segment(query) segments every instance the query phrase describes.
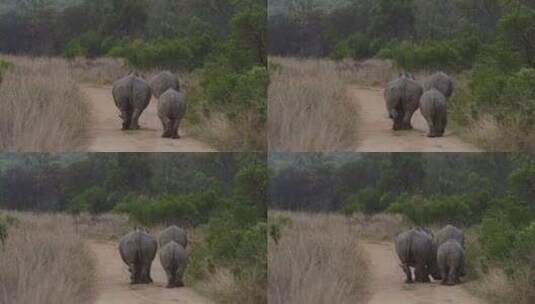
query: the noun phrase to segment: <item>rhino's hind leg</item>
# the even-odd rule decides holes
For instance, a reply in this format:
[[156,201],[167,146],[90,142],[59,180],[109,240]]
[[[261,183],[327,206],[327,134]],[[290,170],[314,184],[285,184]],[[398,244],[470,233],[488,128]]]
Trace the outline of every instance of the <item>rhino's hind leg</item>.
[[415,278],[417,282],[420,282],[425,283],[430,282],[429,275],[425,264],[419,263],[417,263],[415,267]]
[[140,129],[139,122],[139,118],[141,114],[142,111],[139,109],[134,109],[133,112],[130,125],[130,129],[135,130],[136,130]]
[[179,131],[180,123],[181,123],[180,119],[175,119],[171,121],[171,137],[174,139],[180,139]]
[[121,114],[119,116],[122,120],[122,130],[128,130],[130,127],[132,112],[128,109],[126,110],[121,110]]
[[402,264],[400,265],[402,269],[406,276],[406,278],[405,283],[409,283],[409,284],[414,282],[412,277],[412,273],[410,268],[409,266],[405,264]]
[[171,133],[171,128],[172,122],[169,118],[165,117],[163,117],[161,118],[162,126],[163,130],[162,135],[163,138],[170,138],[172,134]]

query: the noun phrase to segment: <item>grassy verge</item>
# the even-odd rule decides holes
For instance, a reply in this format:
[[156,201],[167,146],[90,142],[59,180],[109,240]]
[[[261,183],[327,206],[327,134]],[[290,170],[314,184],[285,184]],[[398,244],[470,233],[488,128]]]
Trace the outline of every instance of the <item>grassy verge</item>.
[[347,219],[341,215],[312,215],[299,213],[271,212],[269,216],[271,235],[268,252],[269,274],[268,295],[271,303],[293,303],[297,304],[306,303],[310,304],[321,303],[365,303],[368,274],[368,262],[355,236],[354,226],[348,224]]
[[89,110],[85,97],[76,83],[67,63],[63,60],[57,59],[33,59],[22,57],[11,57],[7,59],[14,65],[4,75],[0,88],[0,105],[3,110],[0,116],[0,151],[39,151],[46,152],[82,150],[85,144],[86,132]]
[[338,65],[332,61],[326,60],[312,60],[285,58],[271,58],[271,83],[269,87],[269,113],[268,134],[269,150],[274,151],[286,151],[290,152],[309,151],[345,151],[350,150],[355,146],[356,138],[356,131],[357,109],[352,103],[347,87],[349,79],[345,78]]
[[7,233],[7,237],[0,250],[0,281],[1,285],[0,294],[0,303],[4,304],[13,303],[93,303],[96,278],[94,261],[79,236],[75,232],[72,222],[66,217],[58,216],[17,214],[17,221],[9,226]]

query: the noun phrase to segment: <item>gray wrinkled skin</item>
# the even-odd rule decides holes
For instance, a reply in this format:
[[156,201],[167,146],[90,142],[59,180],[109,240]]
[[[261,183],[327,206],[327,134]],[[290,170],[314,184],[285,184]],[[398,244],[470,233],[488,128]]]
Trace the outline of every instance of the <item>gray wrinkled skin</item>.
[[436,247],[433,241],[432,236],[428,229],[412,229],[396,236],[395,241],[395,249],[401,263],[400,265],[407,277],[406,283],[412,283],[413,281],[411,270],[411,266],[415,268],[415,282],[430,282],[429,275],[431,275],[435,280],[440,278],[438,267],[436,263]]
[[437,246],[439,246],[447,241],[451,239],[456,240],[464,249],[464,241],[465,239],[464,234],[461,230],[456,227],[452,225],[447,225],[441,229],[436,235],[436,242]]
[[176,91],[180,91],[180,87],[178,78],[172,73],[168,71],[165,71],[158,74],[151,79],[149,83],[152,91],[152,93],[155,97],[159,99],[161,95],[169,89],[173,89]]
[[113,83],[112,94],[116,105],[122,114],[120,116],[123,121],[121,129],[126,130],[130,129],[135,130],[140,128],[139,123],[139,118],[144,110],[148,107],[151,99],[151,90],[148,84],[136,73],[131,73],[131,74]]
[[464,251],[461,245],[456,240],[450,239],[438,247],[437,254],[437,261],[440,271],[443,285],[454,285],[460,282],[460,277],[464,275],[464,264],[465,262]]
[[187,234],[185,230],[181,228],[174,225],[172,225],[167,228],[160,233],[159,238],[159,244],[160,248],[164,247],[169,242],[173,241],[185,248],[187,247],[188,242],[187,238]]
[[159,254],[161,264],[165,271],[168,278],[168,283],[167,288],[182,287],[184,286],[183,279],[184,272],[186,267],[187,259],[187,255],[184,247],[177,243],[172,241],[161,247]]
[[424,83],[424,90],[426,91],[430,90],[434,88],[440,92],[448,99],[452,96],[454,88],[453,82],[451,78],[446,74],[442,72],[437,72],[426,79]]
[[130,274],[131,284],[144,284],[153,283],[150,274],[152,262],[156,256],[157,246],[157,242],[154,237],[141,230],[137,230],[129,233],[120,240],[119,245],[119,249],[120,255],[125,264],[127,264]]
[[442,137],[445,131],[447,124],[447,106],[446,99],[442,93],[435,89],[431,89],[423,94],[420,100],[420,109],[422,116],[426,119],[429,128],[428,137]]
[[393,130],[403,130],[412,129],[411,120],[413,115],[418,108],[420,99],[423,93],[423,89],[421,85],[416,82],[410,74],[404,73],[397,79],[388,83],[384,91],[384,96],[389,117],[393,120]]
[[162,123],[163,128],[163,132],[162,137],[167,138],[173,138],[175,139],[180,138],[178,131],[180,126],[181,121],[185,114],[187,109],[187,106],[184,94],[173,89],[169,89],[159,98],[158,103],[158,115]]

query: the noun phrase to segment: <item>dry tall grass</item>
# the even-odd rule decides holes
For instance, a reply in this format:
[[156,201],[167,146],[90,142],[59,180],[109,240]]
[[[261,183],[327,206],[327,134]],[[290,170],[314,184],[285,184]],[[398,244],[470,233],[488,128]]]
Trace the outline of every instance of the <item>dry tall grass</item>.
[[356,228],[342,215],[315,215],[300,213],[290,213],[272,212],[269,217],[271,223],[276,223],[281,218],[289,219],[288,227],[283,228],[280,239],[276,244],[273,239],[269,239],[268,266],[268,293],[269,303],[274,304],[284,303],[301,304],[329,303],[346,304],[364,303],[367,297],[366,285],[368,274],[368,261],[358,243]]
[[357,109],[353,104],[346,88],[348,81],[338,69],[334,61],[322,60],[279,58],[271,58],[271,82],[268,93],[269,99],[268,143],[270,151],[300,152],[305,151],[313,152],[344,151],[352,150],[356,142],[356,131]]
[[72,220],[68,216],[16,214],[20,222],[14,225],[9,229],[7,238],[0,251],[0,304],[24,303],[31,304],[35,303],[52,304],[90,303],[94,302],[95,282],[96,277],[94,261],[81,239],[75,232]]
[[93,59],[89,59],[80,57],[69,61],[68,62],[69,67],[72,71],[75,78],[82,83],[89,83],[95,85],[110,85],[115,81],[125,76],[130,72],[128,66],[124,60],[120,59],[104,57]]
[[47,58],[35,59],[23,57],[6,57],[2,57],[15,65],[5,73],[0,87],[0,138],[0,151],[33,152],[79,151],[84,149],[86,136],[86,127],[88,122],[89,110],[86,98],[81,92],[66,61],[59,59],[51,59]]
[[370,216],[359,214],[354,215],[351,219],[352,224],[356,226],[357,231],[360,238],[365,239],[383,241],[391,241],[395,236],[404,231],[410,229],[410,228],[400,215],[393,215],[380,213]]

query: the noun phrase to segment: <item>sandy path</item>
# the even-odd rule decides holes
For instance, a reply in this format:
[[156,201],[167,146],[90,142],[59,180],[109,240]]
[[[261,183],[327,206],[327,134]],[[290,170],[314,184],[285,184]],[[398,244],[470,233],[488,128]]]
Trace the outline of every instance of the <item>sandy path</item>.
[[408,284],[404,283],[405,277],[399,265],[399,260],[395,254],[393,244],[389,242],[381,242],[363,241],[362,243],[371,261],[371,280],[370,284],[371,288],[371,296],[369,304],[472,304],[482,304],[484,303],[471,295],[463,289],[462,285],[450,286],[442,286],[439,281],[426,284]]
[[119,113],[114,103],[111,93],[111,87],[83,85],[82,90],[86,93],[90,100],[92,107],[92,111],[89,134],[89,152],[213,152],[215,151],[208,145],[190,137],[182,130],[180,130],[182,138],[177,140],[167,139],[161,138],[161,133],[162,127],[157,114],[157,102],[153,99],[150,105],[143,113],[140,118],[141,130],[133,131],[121,131],[121,119],[118,117]]
[[350,89],[356,105],[358,107],[359,119],[357,127],[358,139],[356,151],[361,152],[478,152],[479,150],[474,146],[463,141],[447,129],[444,137],[440,138],[428,138],[426,135],[428,128],[425,120],[418,110],[415,114],[412,119],[413,130],[393,132],[392,127],[392,121],[388,118],[385,106],[382,89],[374,88],[351,87]]
[[157,257],[154,261],[151,273],[154,283],[150,285],[141,285],[131,286],[129,283],[129,274],[119,255],[116,243],[99,241],[88,241],[89,246],[97,258],[97,264],[98,280],[97,287],[98,293],[97,304],[121,304],[126,303],[137,304],[162,304],[175,303],[182,304],[211,304],[212,302],[196,294],[192,289],[185,287],[181,288],[169,289],[165,288],[166,282],[166,277]]

